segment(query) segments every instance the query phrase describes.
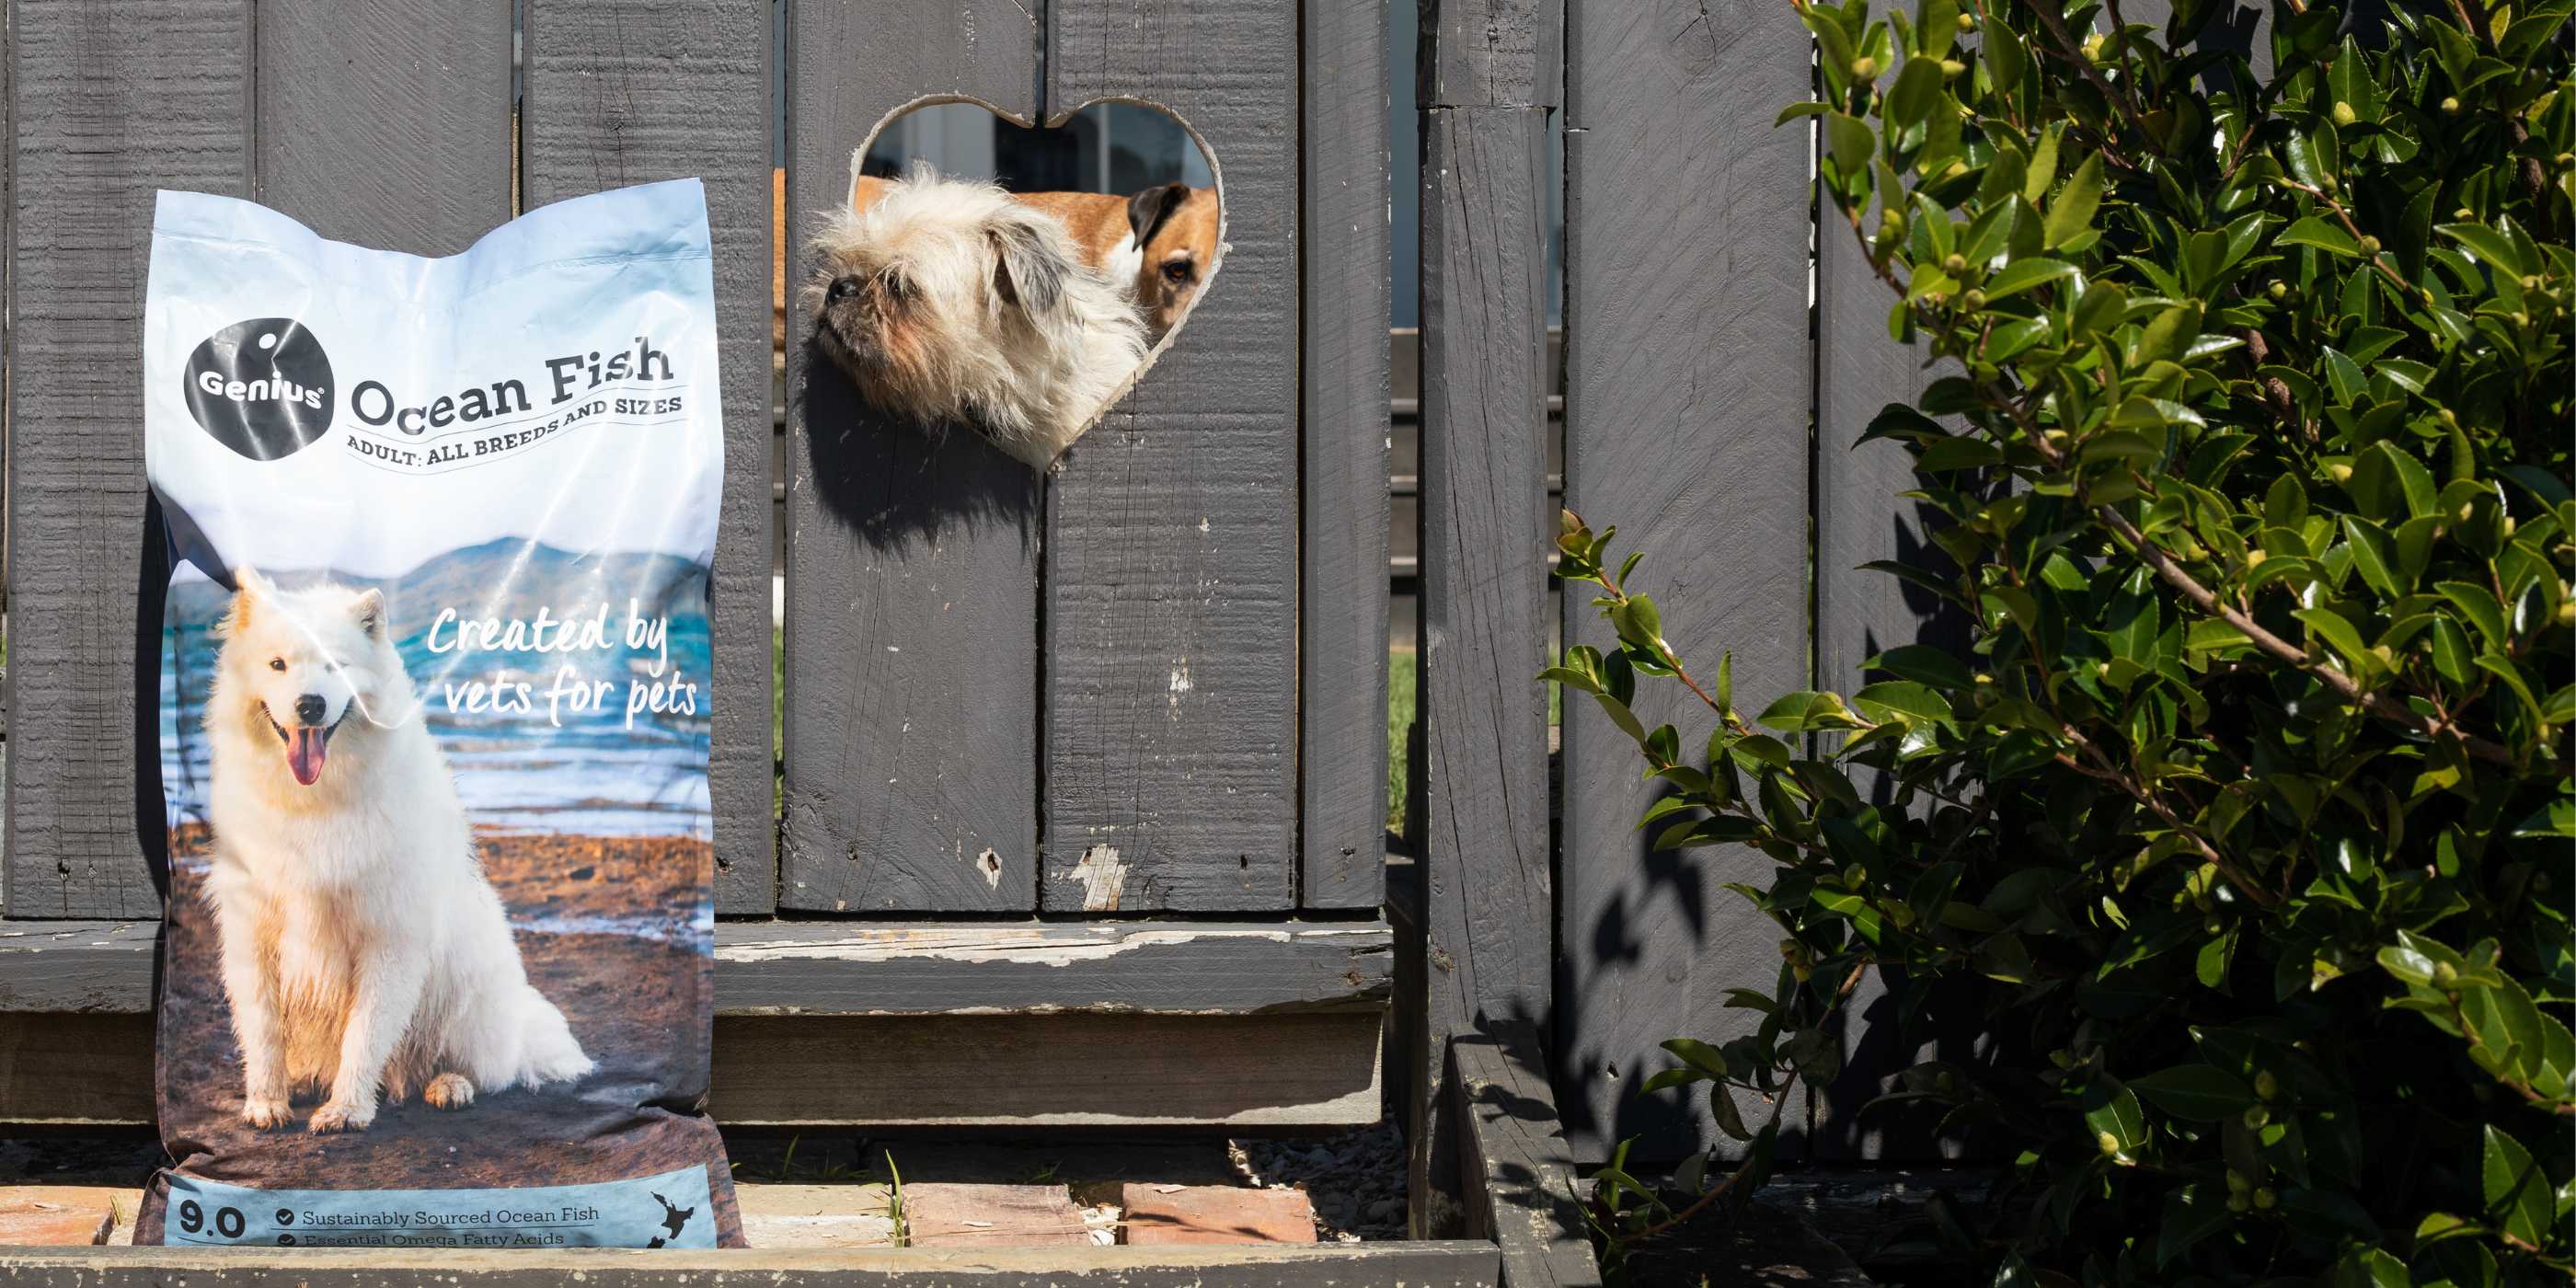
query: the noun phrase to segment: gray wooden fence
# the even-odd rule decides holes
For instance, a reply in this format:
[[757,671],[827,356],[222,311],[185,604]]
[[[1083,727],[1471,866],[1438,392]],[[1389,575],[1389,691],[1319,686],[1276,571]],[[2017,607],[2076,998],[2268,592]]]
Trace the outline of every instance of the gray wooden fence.
[[[196,189],[260,199],[336,238],[442,255],[522,209],[609,187],[695,174],[708,188],[724,349],[728,469],[713,598],[717,703],[713,758],[719,901],[716,1111],[734,1122],[940,1123],[990,1121],[1327,1126],[1376,1120],[1393,935],[1383,916],[1384,586],[1386,479],[1385,278],[1363,270],[1385,247],[1383,10],[1375,3],[859,3],[855,0],[526,0],[514,101],[512,6],[193,0],[149,8],[78,0],[15,0],[7,29],[9,477],[10,700],[62,733],[11,758],[0,926],[0,1121],[148,1120],[149,1017],[160,836],[154,683],[164,538],[150,526],[134,370],[154,188]],[[787,50],[796,239],[843,191],[850,155],[889,114],[923,98],[970,97],[1023,120],[1054,119],[1113,94],[1148,98],[1177,112],[1221,161],[1230,250],[1207,306],[1063,472],[1043,482],[961,436],[941,445],[867,420],[837,375],[791,371],[792,432],[774,445],[768,414],[773,49]],[[783,763],[770,732],[772,451],[787,454],[788,652]],[[1354,258],[1303,256],[1316,227]]]
[[[1445,1196],[1461,1143],[1439,1127],[1452,1036],[1507,1029],[1543,1039],[1577,1161],[1648,1128],[1666,1154],[1707,1135],[1703,1106],[1634,1095],[1665,1037],[1739,1032],[1720,990],[1770,978],[1777,934],[1719,885],[1762,862],[1754,853],[1649,854],[1633,828],[1650,797],[1627,743],[1586,704],[1568,704],[1555,754],[1538,672],[1551,638],[1604,639],[1581,595],[1550,606],[1549,400],[1563,397],[1565,498],[1636,550],[1684,655],[1733,651],[1742,692],[1854,683],[1861,657],[1923,629],[1919,609],[1857,563],[1920,554],[1919,524],[1891,501],[1902,462],[1846,450],[1869,415],[1921,379],[1829,224],[1816,262],[1807,134],[1770,121],[1809,88],[1809,42],[1789,6],[1665,0],[1425,0],[1421,117],[1420,854],[1390,899],[1384,845],[1388,475],[1386,0],[799,0],[785,10],[792,239],[843,193],[850,151],[907,104],[960,98],[1047,123],[1113,95],[1163,104],[1201,137],[1221,178],[1230,251],[1189,326],[1055,477],[1040,481],[960,435],[940,444],[879,424],[791,339],[789,435],[772,447],[767,356],[770,0],[524,0],[524,94],[513,117],[510,7],[275,0],[14,0],[7,110],[10,709],[29,737],[8,758],[0,1006],[0,1120],[130,1121],[149,1115],[148,1006],[160,808],[149,746],[160,538],[148,530],[134,370],[152,190],[167,186],[252,196],[339,238],[443,254],[521,209],[620,184],[697,174],[710,192],[725,343],[729,472],[715,587],[719,1114],[755,1122],[1053,1121],[1324,1126],[1377,1116],[1381,1019],[1418,1142],[1417,1191],[1432,1229],[1467,1219]],[[1563,389],[1549,378],[1541,218],[1546,131],[1567,133]],[[784,756],[768,729],[772,450],[787,454]],[[1909,1158],[1849,1115],[1858,1094],[1802,1108],[1790,1152],[1814,1158]],[[1866,1070],[1901,1056],[1872,1012],[1847,1037]],[[974,1104],[928,1069],[982,1069]]]

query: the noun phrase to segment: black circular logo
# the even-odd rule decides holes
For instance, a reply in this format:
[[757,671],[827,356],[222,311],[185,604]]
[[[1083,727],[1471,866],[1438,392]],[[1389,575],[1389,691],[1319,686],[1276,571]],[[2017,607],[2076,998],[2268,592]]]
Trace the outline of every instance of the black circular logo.
[[198,422],[213,438],[246,458],[264,461],[285,458],[321,437],[330,425],[334,404],[333,373],[319,341],[295,319],[265,318],[239,322],[210,336],[195,349],[184,370],[184,399]]

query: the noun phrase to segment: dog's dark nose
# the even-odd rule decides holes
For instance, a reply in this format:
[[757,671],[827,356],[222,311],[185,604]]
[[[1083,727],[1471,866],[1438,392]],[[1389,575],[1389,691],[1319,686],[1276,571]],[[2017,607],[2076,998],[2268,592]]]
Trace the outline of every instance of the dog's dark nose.
[[295,704],[295,712],[301,722],[308,726],[321,724],[326,713],[326,703],[323,697],[317,694],[306,694],[298,697]]
[[844,276],[835,279],[830,285],[827,291],[827,304],[838,303],[859,294],[863,280],[854,276]]

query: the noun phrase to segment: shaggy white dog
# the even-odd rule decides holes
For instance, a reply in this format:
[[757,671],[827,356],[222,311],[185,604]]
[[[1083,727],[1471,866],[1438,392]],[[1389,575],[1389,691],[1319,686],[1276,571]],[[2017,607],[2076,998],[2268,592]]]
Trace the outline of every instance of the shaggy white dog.
[[296,1094],[328,1092],[307,1125],[315,1133],[365,1129],[375,1119],[380,1093],[398,1103],[416,1092],[435,1108],[462,1108],[478,1094],[577,1078],[594,1069],[559,1010],[529,984],[497,894],[483,876],[461,801],[391,638],[382,592],[325,585],[289,592],[240,569],[205,721],[212,752],[210,814],[215,847],[205,888],[221,941],[222,974],[245,1067],[244,1119],[260,1129],[288,1123]]
[[1146,352],[1144,321],[1129,293],[1086,264],[1060,222],[989,184],[942,179],[925,163],[904,180],[883,185],[871,205],[836,210],[813,244],[814,270],[800,298],[813,317],[815,343],[879,408],[929,426],[964,421],[1001,450],[1045,472],[1137,376]]

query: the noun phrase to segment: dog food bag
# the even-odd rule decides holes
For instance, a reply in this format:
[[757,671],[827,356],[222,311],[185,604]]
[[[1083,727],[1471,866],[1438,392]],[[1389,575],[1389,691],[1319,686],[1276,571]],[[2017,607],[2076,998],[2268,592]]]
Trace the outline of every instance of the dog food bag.
[[712,990],[709,587],[723,464],[710,246],[702,188],[692,179],[604,193],[536,210],[442,260],[330,242],[277,211],[220,196],[160,193],[151,248],[143,359],[147,468],[171,556],[159,642],[158,755],[170,855],[158,1017],[158,1119],[172,1161],[147,1190],[136,1242],[202,1246],[710,1247],[742,1243],[722,1140],[706,1115]]

